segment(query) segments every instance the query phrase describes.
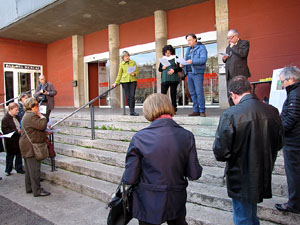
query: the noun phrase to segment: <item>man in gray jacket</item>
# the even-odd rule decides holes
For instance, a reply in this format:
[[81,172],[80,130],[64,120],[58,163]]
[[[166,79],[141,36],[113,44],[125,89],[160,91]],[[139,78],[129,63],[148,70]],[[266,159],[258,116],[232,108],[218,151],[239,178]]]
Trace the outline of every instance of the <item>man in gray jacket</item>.
[[49,119],[51,111],[54,107],[54,97],[57,93],[52,83],[48,82],[46,82],[46,79],[44,75],[40,75],[39,77],[40,85],[38,85],[35,92],[34,97],[36,97],[41,106],[46,107],[46,109],[42,111],[42,107],[40,108],[42,112],[42,113],[47,119],[48,122],[49,120]]

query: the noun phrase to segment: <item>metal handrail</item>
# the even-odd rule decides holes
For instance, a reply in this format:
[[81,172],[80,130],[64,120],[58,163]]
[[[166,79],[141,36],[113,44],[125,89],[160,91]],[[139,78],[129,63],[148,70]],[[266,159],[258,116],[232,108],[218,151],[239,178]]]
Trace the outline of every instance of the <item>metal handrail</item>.
[[56,122],[52,125],[51,124],[51,129],[57,125],[61,123],[79,111],[84,108],[88,105],[92,104],[93,103],[98,99],[106,95],[112,90],[118,86],[120,85],[116,85],[116,86],[109,89],[93,99],[87,103],[83,105],[68,115]]
[[31,92],[35,90],[36,89],[32,89],[25,92],[22,92],[21,94],[16,97],[10,99],[5,102],[1,103],[0,102],[0,107],[1,105],[5,105],[5,104],[14,100],[18,98],[23,94],[26,94]]

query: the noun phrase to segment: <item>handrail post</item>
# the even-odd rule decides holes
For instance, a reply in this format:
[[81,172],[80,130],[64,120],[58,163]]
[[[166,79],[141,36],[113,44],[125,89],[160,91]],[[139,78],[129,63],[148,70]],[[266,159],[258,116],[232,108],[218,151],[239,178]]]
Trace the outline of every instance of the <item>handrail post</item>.
[[91,122],[91,139],[94,140],[95,140],[95,127],[94,112],[94,103],[92,103],[90,108]]
[[123,111],[123,115],[126,115],[126,110],[125,107],[126,109],[125,102],[125,90],[126,89],[122,88],[122,99]]

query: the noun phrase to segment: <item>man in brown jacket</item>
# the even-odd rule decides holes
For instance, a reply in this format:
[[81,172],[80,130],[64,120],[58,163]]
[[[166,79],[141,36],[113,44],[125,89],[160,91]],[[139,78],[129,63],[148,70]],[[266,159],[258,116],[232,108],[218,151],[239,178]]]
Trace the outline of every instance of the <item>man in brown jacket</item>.
[[46,107],[46,113],[43,113],[43,114],[47,119],[48,122],[49,120],[50,114],[52,109],[54,109],[54,97],[57,93],[52,83],[48,82],[46,82],[46,79],[44,75],[40,75],[39,77],[40,85],[37,86],[34,96],[35,97],[38,99],[39,103],[41,103],[42,106]]

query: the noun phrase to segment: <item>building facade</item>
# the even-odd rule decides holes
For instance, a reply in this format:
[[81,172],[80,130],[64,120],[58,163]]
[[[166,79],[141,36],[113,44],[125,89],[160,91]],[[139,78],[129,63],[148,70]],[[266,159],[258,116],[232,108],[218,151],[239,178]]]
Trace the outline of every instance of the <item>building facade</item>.
[[[53,83],[58,92],[55,99],[57,107],[78,107],[82,105],[108,89],[115,80],[120,62],[120,53],[124,50],[129,51],[132,59],[137,62],[140,73],[136,95],[137,105],[141,105],[146,97],[151,93],[160,92],[160,74],[157,70],[162,47],[166,44],[172,44],[176,50],[176,55],[183,57],[187,46],[185,35],[189,33],[195,33],[207,47],[209,57],[205,74],[205,91],[207,104],[219,104],[222,108],[227,106],[225,77],[222,62],[218,53],[224,52],[227,45],[226,35],[228,30],[233,28],[239,31],[241,39],[250,40],[250,51],[248,60],[251,76],[250,81],[257,81],[262,78],[272,77],[272,70],[292,64],[300,67],[300,47],[298,43],[300,28],[297,18],[297,13],[300,8],[300,2],[296,0],[271,0],[267,1],[253,0],[236,0],[162,1],[150,1],[154,4],[147,6],[147,1],[111,1],[109,6],[106,1],[87,0],[78,0],[74,1],[66,0],[64,1],[42,1],[45,5],[40,5],[36,8],[24,10],[27,14],[7,20],[0,30],[0,103],[17,96],[22,92],[35,88],[38,83],[37,75],[44,74],[49,82]],[[107,96],[99,100],[96,105],[106,107],[120,107],[122,98],[120,88],[116,88]],[[178,87],[178,104],[184,107],[191,105],[185,80]],[[256,87],[256,93],[261,99],[269,95],[270,88],[268,84],[263,84]],[[97,18],[97,13],[102,13],[103,18]],[[53,12],[61,12],[52,18]],[[71,19],[74,13],[77,20]],[[61,17],[63,11],[67,15]],[[25,5],[18,5],[22,9]],[[4,2],[0,1],[2,7]]]

